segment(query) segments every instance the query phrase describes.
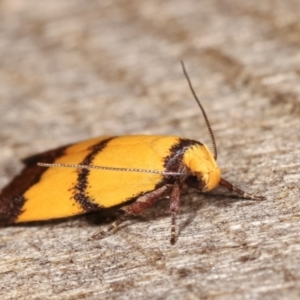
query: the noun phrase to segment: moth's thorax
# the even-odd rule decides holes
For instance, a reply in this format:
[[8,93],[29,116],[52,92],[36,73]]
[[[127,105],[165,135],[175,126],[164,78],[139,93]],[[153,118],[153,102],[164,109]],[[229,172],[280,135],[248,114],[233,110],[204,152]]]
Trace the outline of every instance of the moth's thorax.
[[202,189],[202,191],[207,191],[211,190],[216,187],[219,183],[221,177],[221,173],[219,168],[212,154],[205,144],[197,144],[188,148],[185,152],[183,157],[183,161],[187,168],[197,176],[200,181],[204,182]]

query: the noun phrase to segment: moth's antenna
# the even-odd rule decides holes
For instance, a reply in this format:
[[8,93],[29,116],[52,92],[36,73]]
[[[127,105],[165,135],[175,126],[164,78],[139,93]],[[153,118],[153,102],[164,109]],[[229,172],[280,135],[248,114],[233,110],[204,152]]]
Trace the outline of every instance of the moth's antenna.
[[38,162],[37,165],[43,167],[48,167],[69,168],[79,169],[102,170],[110,171],[131,172],[138,172],[143,173],[158,174],[168,176],[178,176],[191,175],[191,173],[187,172],[172,172],[147,169],[130,168],[114,167],[100,166],[94,165],[74,164],[54,163],[48,163]]
[[193,88],[191,81],[188,75],[184,65],[184,63],[181,59],[181,63],[183,71],[183,72],[187,80],[191,91],[198,105],[201,110],[206,123],[208,129],[210,134],[211,140],[213,145],[214,155],[214,159],[217,160],[217,149],[214,135],[212,129],[205,111]]

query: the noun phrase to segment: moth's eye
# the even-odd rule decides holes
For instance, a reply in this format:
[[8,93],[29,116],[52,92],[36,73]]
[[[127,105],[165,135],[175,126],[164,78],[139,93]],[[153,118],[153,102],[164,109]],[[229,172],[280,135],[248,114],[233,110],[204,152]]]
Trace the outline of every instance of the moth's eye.
[[202,190],[203,186],[204,186],[204,182],[201,180],[196,176],[189,176],[186,180],[186,184],[190,187],[200,190]]

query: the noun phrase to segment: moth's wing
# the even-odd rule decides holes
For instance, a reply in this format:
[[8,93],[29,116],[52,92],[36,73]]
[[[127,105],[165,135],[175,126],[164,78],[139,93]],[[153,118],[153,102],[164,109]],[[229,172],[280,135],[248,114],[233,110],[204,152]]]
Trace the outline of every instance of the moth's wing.
[[120,172],[116,171],[50,167],[46,168],[37,166],[37,162],[65,164],[78,164],[113,167],[118,168],[132,168],[163,171],[173,146],[178,142],[178,137],[144,136],[124,136],[120,137],[102,137],[63,147],[32,156],[24,160],[26,167],[2,192],[0,196],[0,218],[9,220],[13,222],[22,222],[67,217],[84,213],[90,211],[94,211],[119,205],[135,200],[139,196],[154,190],[163,184],[164,177],[161,175],[142,172]]

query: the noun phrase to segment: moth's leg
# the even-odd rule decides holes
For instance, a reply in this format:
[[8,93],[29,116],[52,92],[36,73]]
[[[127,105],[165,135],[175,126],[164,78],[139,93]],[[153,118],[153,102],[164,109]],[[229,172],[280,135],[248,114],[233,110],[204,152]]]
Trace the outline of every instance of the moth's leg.
[[155,204],[155,202],[165,195],[166,195],[169,190],[170,190],[170,186],[169,185],[165,185],[155,190],[140,197],[133,203],[129,205],[125,206],[124,206],[120,209],[125,212],[122,216],[121,216],[114,222],[103,230],[98,233],[97,233],[90,238],[91,239],[97,239],[102,238],[106,235],[111,232],[115,232],[120,224],[124,221],[130,216],[134,215],[138,215],[148,208],[149,208]]
[[267,199],[265,197],[253,195],[243,191],[237,188],[230,183],[225,180],[221,178],[219,184],[220,185],[224,187],[230,191],[231,191],[237,194],[242,196],[242,197],[246,199],[257,200],[263,200]]
[[172,188],[171,194],[170,197],[170,201],[171,221],[171,238],[170,240],[171,244],[175,244],[176,240],[176,217],[178,210],[179,212],[180,204],[180,187],[178,183],[175,183]]

